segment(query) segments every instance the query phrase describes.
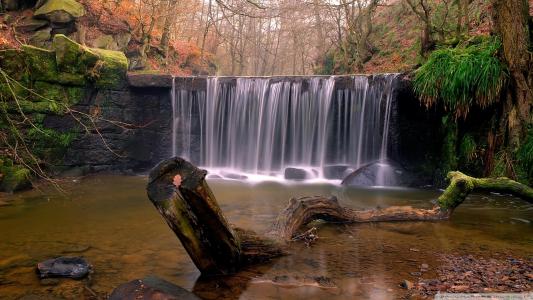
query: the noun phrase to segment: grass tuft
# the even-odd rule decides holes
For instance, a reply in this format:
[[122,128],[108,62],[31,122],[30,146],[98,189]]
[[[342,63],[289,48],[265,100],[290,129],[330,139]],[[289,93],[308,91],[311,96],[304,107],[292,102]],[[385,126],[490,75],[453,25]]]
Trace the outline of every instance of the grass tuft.
[[484,108],[498,101],[500,92],[506,81],[507,75],[506,67],[497,56],[502,43],[496,37],[489,37],[473,45],[439,49],[433,52],[428,59],[416,72],[414,82],[414,88],[424,104],[428,107],[441,104],[448,110],[454,113],[455,117],[466,117],[471,107],[475,105]]

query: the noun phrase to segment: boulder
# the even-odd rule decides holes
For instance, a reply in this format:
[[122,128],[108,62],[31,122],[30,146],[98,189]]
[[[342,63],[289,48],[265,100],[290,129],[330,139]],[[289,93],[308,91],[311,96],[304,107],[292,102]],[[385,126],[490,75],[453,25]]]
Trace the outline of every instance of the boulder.
[[34,12],[34,17],[47,20],[53,23],[68,23],[73,21],[77,18],[81,17],[85,15],[85,11],[84,6],[74,0],[49,0]]
[[123,52],[92,48],[88,48],[73,41],[64,35],[59,34],[54,36],[53,45],[55,52],[57,67],[60,72],[75,74],[81,74],[90,80],[94,82],[95,86],[99,88],[114,89],[122,87],[125,83],[126,79],[126,74],[128,67],[128,62],[126,57]]
[[109,50],[118,50],[118,46],[114,39],[112,35],[101,35],[92,41],[92,47],[97,48]]
[[202,299],[192,293],[178,286],[159,278],[153,276],[149,276],[142,279],[134,280],[123,284],[117,287],[110,295],[109,300],[134,300],[138,299],[149,300],[172,300],[176,299],[185,300],[198,300]]
[[37,31],[30,37],[29,42],[30,45],[35,46],[41,48],[47,48],[45,49],[51,48],[51,28],[45,28],[38,31]]
[[57,67],[60,72],[73,73],[86,73],[96,64],[99,59],[99,56],[82,45],[79,44],[68,38],[64,35],[59,34],[54,36],[53,43],[53,48],[55,52]]
[[88,275],[90,271],[91,267],[85,259],[81,257],[69,257],[65,256],[47,260],[37,264],[37,271],[40,278],[59,277],[78,279],[80,279]]
[[118,89],[124,87],[126,80],[126,75],[128,68],[128,60],[123,52],[93,48],[91,50],[99,56],[100,60],[92,74],[95,81],[95,85],[97,88],[108,89]]
[[342,184],[350,186],[393,186],[414,187],[418,187],[422,181],[415,173],[407,170],[397,163],[390,161],[376,161],[363,166],[354,171],[343,179]]
[[40,19],[30,18],[26,17],[19,23],[15,26],[16,31],[18,32],[25,33],[32,32],[47,26],[48,25],[48,21]]
[[0,191],[10,193],[27,189],[31,188],[32,185],[30,180],[31,174],[29,170],[21,166],[13,165],[11,161],[6,160],[6,161],[0,159],[0,174],[3,176],[0,176]]
[[294,180],[299,181],[308,179],[312,177],[311,174],[307,171],[303,169],[291,167],[289,167],[284,170],[284,178],[288,180]]

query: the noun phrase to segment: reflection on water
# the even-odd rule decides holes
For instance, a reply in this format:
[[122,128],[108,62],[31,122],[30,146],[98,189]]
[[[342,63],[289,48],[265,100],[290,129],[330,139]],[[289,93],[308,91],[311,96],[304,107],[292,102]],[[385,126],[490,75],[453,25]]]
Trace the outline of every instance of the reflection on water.
[[[66,196],[50,191],[31,191],[11,196],[7,200],[13,205],[0,207],[0,298],[14,299],[27,295],[36,295],[38,299],[77,299],[103,297],[121,283],[148,275],[156,275],[183,287],[207,299],[396,299],[405,293],[398,285],[403,279],[416,280],[410,273],[418,270],[421,263],[429,264],[430,270],[422,277],[431,278],[439,262],[435,260],[435,253],[451,252],[490,256],[499,253],[526,256],[533,255],[533,206],[515,198],[493,194],[471,196],[454,214],[452,220],[439,222],[384,223],[346,225],[332,224],[320,224],[318,242],[308,248],[301,244],[292,244],[294,255],[281,258],[267,265],[250,268],[230,277],[199,279],[199,274],[174,235],[148,200],[145,193],[146,177],[99,176],[68,184]],[[211,180],[210,184],[224,213],[233,225],[262,232],[269,226],[290,197],[310,195],[336,195],[344,205],[361,209],[392,205],[410,205],[429,208],[439,192],[415,190],[381,189],[358,189],[327,185],[285,185],[278,183],[245,184],[234,181]],[[81,281],[65,280],[38,280],[33,268],[38,261],[62,255],[83,255],[94,265],[94,273],[87,279]]]

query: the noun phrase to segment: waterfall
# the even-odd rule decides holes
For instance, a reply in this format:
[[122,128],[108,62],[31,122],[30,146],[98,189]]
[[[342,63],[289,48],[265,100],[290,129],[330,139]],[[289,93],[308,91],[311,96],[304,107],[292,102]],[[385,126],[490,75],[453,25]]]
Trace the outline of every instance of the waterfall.
[[396,74],[367,76],[263,77],[207,77],[204,90],[195,90],[177,85],[174,78],[172,92],[173,126],[172,153],[186,158],[214,173],[229,174],[234,177],[272,177],[284,178],[289,170],[297,169],[307,179],[321,179],[331,177],[329,169],[334,168],[348,172],[373,161],[386,161],[388,145],[389,126]]

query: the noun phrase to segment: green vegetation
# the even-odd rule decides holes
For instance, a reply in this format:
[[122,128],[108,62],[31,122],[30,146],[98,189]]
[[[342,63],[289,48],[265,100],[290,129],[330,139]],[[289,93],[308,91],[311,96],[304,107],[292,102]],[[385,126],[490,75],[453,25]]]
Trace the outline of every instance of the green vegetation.
[[[75,119],[80,122],[89,116],[75,111],[70,108],[86,97],[87,89],[93,87],[111,89],[117,89],[123,87],[128,66],[128,62],[123,52],[87,48],[58,33],[53,40],[53,51],[25,45],[21,50],[6,50],[0,51],[0,140],[0,160],[4,162],[0,171],[0,189],[11,192],[27,186],[26,181],[32,174],[47,179],[45,168],[60,162],[66,150],[75,137],[74,132],[61,132],[44,126],[45,117],[50,115],[79,114]],[[87,125],[80,124],[84,129]]]
[[414,85],[415,90],[425,104],[429,107],[439,104],[443,105],[445,109],[450,111],[457,117],[465,117],[474,105],[484,108],[499,100],[499,94],[507,78],[505,65],[501,62],[497,55],[501,45],[499,39],[490,37],[482,40],[478,43],[465,46],[460,45],[455,48],[445,48],[436,50],[429,56],[428,60],[415,72]]

